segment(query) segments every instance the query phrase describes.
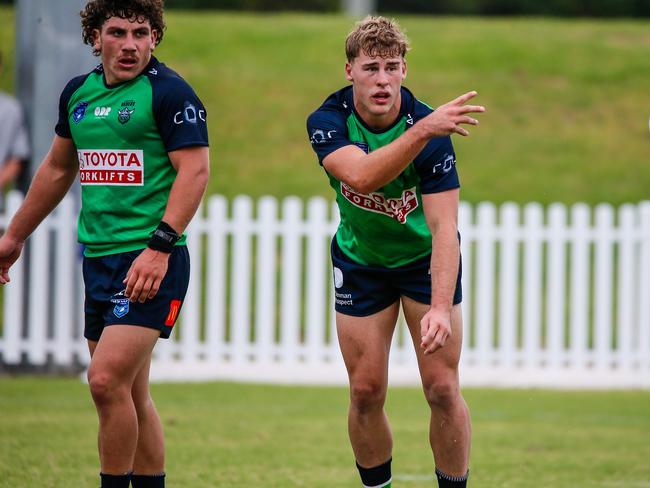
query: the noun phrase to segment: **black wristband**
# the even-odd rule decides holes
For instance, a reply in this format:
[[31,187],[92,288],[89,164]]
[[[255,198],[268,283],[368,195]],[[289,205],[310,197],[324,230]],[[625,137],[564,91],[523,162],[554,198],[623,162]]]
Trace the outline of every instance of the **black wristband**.
[[173,250],[176,243],[180,238],[179,234],[177,234],[173,228],[163,221],[161,221],[155,231],[151,235],[150,239],[147,246],[154,250],[166,253],[171,253]]

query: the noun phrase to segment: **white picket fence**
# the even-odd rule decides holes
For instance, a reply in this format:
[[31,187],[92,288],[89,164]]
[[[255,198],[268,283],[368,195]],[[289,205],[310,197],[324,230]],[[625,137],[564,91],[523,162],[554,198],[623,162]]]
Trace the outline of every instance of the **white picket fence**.
[[[596,207],[552,205],[545,210],[540,204],[460,205],[459,224],[462,237],[465,336],[460,378],[463,385],[592,388],[650,387],[650,201],[616,208],[605,204]],[[151,378],[163,380],[196,380],[219,379],[292,383],[346,383],[346,374],[337,345],[334,321],[329,244],[339,218],[334,204],[316,197],[305,203],[291,196],[280,202],[270,196],[254,201],[242,195],[231,203],[215,195],[187,231],[193,267],[189,291],[173,339],[158,343]],[[4,364],[87,364],[88,356],[82,333],[82,286],[79,248],[75,241],[76,212],[74,200],[66,198],[30,239],[28,270],[23,258],[11,270],[12,283],[4,288],[0,355]],[[416,384],[419,380],[413,349],[402,323],[395,334],[390,377],[393,383]],[[13,215],[22,198],[14,193],[8,197],[7,215]],[[0,226],[8,220],[0,215]]]

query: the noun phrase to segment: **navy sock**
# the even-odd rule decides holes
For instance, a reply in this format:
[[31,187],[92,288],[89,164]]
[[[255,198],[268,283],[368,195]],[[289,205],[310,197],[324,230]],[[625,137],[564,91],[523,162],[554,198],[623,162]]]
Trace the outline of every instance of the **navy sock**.
[[161,473],[154,475],[141,475],[133,474],[131,480],[133,488],[165,488],[165,473]]
[[466,488],[468,479],[469,471],[463,476],[451,476],[444,473],[437,468],[436,467],[435,472],[438,482],[439,488]]
[[123,475],[114,475],[110,474],[100,473],[101,483],[101,488],[129,488],[131,477],[131,472]]
[[369,488],[389,487],[392,479],[391,470],[392,457],[388,461],[378,466],[370,468],[365,468],[356,463],[364,487]]

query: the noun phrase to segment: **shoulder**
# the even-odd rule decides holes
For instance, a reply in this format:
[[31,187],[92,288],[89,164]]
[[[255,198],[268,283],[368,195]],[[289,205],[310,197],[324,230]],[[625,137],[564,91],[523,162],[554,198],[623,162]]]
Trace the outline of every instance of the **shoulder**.
[[349,86],[335,92],[328,96],[318,109],[315,110],[310,116],[310,118],[315,115],[324,115],[336,117],[340,117],[344,119],[352,112],[353,101],[352,96],[352,87]]
[[415,122],[425,117],[435,110],[431,106],[417,98],[407,87],[401,87],[402,103],[402,111],[411,116]]
[[170,97],[181,97],[188,93],[194,93],[194,91],[187,81],[186,81],[175,71],[159,61],[153,56],[151,61],[145,69],[143,75],[147,77],[151,83],[154,94],[158,96],[162,95]]
[[61,94],[61,101],[65,101],[69,100],[72,96],[84,83],[91,75],[96,74],[101,74],[103,70],[101,65],[99,65],[94,69],[88,73],[77,76],[68,81],[63,90]]
[[352,112],[353,103],[352,92],[352,87],[348,86],[329,95],[320,106],[320,107],[310,114],[307,120],[309,125],[319,122],[325,121],[336,124],[345,124],[346,119]]

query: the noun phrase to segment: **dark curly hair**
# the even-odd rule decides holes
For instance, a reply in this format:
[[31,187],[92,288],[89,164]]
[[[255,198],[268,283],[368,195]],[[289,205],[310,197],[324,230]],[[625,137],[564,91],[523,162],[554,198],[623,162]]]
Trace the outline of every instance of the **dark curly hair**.
[[[163,17],[164,5],[164,0],[90,0],[80,14],[81,16],[82,36],[84,43],[93,46],[94,42],[93,29],[101,30],[105,21],[112,17],[118,17],[124,19],[135,20],[141,24],[148,20],[153,30],[157,31],[157,36],[156,45],[161,42],[164,34],[165,25]],[[93,54],[97,56],[101,54],[93,48]]]

